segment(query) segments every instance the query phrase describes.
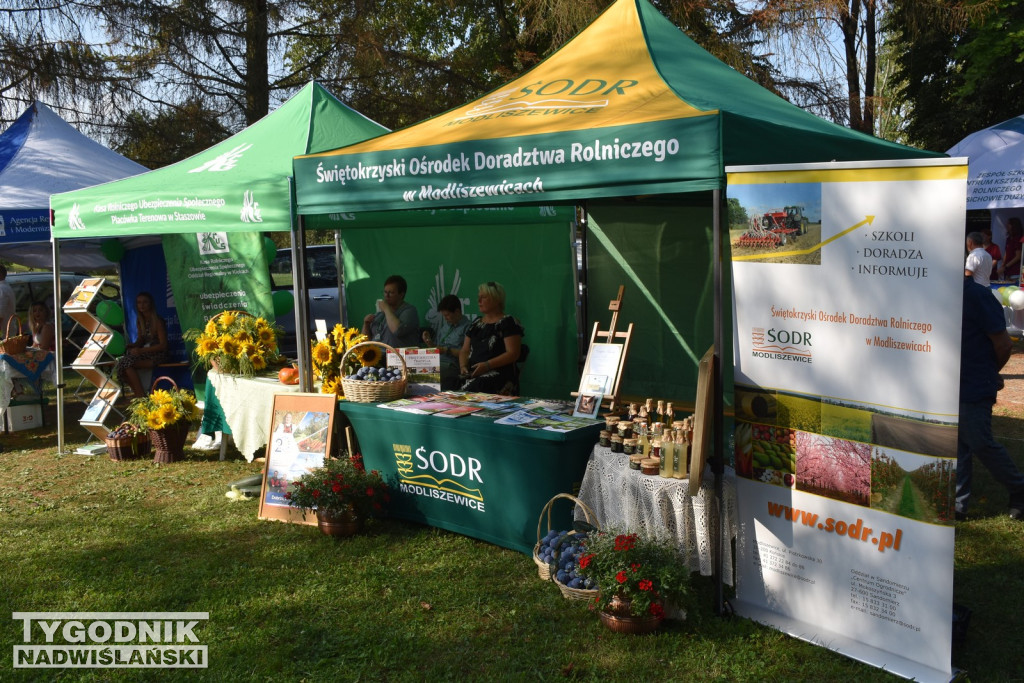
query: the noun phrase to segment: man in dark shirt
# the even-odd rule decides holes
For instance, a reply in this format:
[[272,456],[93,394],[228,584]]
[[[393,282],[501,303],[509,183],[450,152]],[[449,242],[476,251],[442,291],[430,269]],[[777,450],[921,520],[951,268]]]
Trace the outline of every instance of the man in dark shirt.
[[956,488],[956,519],[965,519],[971,493],[971,484],[974,455],[988,468],[996,480],[1008,489],[1010,495],[1009,514],[1012,519],[1024,519],[1024,477],[1010,457],[1005,447],[995,440],[991,427],[992,407],[1003,384],[999,371],[1009,359],[1012,349],[1012,343],[1006,329],[1003,311],[989,289],[978,284],[970,277],[964,277],[960,383],[957,477]]

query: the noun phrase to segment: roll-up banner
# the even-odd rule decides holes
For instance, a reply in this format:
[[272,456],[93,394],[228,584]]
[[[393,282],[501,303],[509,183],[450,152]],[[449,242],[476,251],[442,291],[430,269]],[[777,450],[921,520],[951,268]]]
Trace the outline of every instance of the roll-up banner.
[[948,681],[951,676],[955,483],[967,165],[964,159],[727,168],[728,218],[735,300],[736,464],[740,522],[737,544],[737,612],[788,633],[917,681]]

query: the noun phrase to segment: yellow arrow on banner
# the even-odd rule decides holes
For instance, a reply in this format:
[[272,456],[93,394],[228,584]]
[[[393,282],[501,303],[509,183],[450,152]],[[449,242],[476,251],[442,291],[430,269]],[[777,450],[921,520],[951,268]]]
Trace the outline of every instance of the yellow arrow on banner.
[[820,249],[827,244],[841,237],[866,225],[872,225],[875,216],[871,215],[867,215],[864,220],[822,242],[812,246],[806,249],[782,252],[777,252],[765,254],[754,254],[743,256],[737,256],[732,258],[733,261],[741,261],[760,260],[808,254]]

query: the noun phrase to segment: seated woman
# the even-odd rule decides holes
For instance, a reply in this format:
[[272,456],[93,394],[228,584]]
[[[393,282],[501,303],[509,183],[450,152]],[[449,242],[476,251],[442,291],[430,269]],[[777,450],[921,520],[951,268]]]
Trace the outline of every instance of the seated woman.
[[498,283],[491,281],[478,286],[478,305],[481,317],[472,322],[466,331],[463,346],[459,354],[460,373],[466,379],[460,389],[466,391],[493,393],[517,393],[515,366],[521,351],[521,342],[525,332],[521,324],[513,316],[504,314],[506,297],[504,288]]
[[55,327],[46,304],[38,300],[30,306],[29,325],[32,337],[32,346],[36,348],[51,352],[55,351],[56,342]]
[[135,299],[136,323],[135,341],[126,345],[126,353],[115,362],[114,373],[117,380],[123,387],[127,383],[136,399],[145,394],[136,368],[152,368],[166,361],[168,346],[165,321],[157,313],[153,296],[147,292],[140,292]]
[[432,329],[423,331],[422,337],[425,344],[438,348],[440,358],[441,390],[457,389],[459,382],[459,353],[463,346],[466,328],[470,325],[470,319],[463,315],[461,302],[456,295],[450,294],[443,297],[437,306],[437,314],[427,316]]

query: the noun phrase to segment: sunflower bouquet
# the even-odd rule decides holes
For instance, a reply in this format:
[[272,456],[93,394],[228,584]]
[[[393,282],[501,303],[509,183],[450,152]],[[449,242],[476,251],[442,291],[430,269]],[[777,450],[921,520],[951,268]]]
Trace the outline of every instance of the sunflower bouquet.
[[170,389],[155,389],[145,396],[132,400],[129,406],[129,422],[137,427],[157,431],[184,422],[195,422],[201,419],[202,415],[196,404],[196,398],[191,391],[174,386]]
[[281,361],[277,340],[279,329],[261,317],[255,317],[244,311],[226,310],[210,318],[202,330],[190,329],[182,337],[195,343],[196,364],[208,369],[215,367],[220,373],[252,376]]
[[342,377],[351,373],[360,367],[377,365],[381,359],[381,349],[374,347],[366,347],[361,354],[351,354],[346,360],[346,368],[341,368],[341,362],[350,348],[367,340],[367,336],[355,327],[346,328],[339,324],[334,327],[324,340],[312,342],[311,355],[314,376],[321,382],[321,393],[343,395]]

